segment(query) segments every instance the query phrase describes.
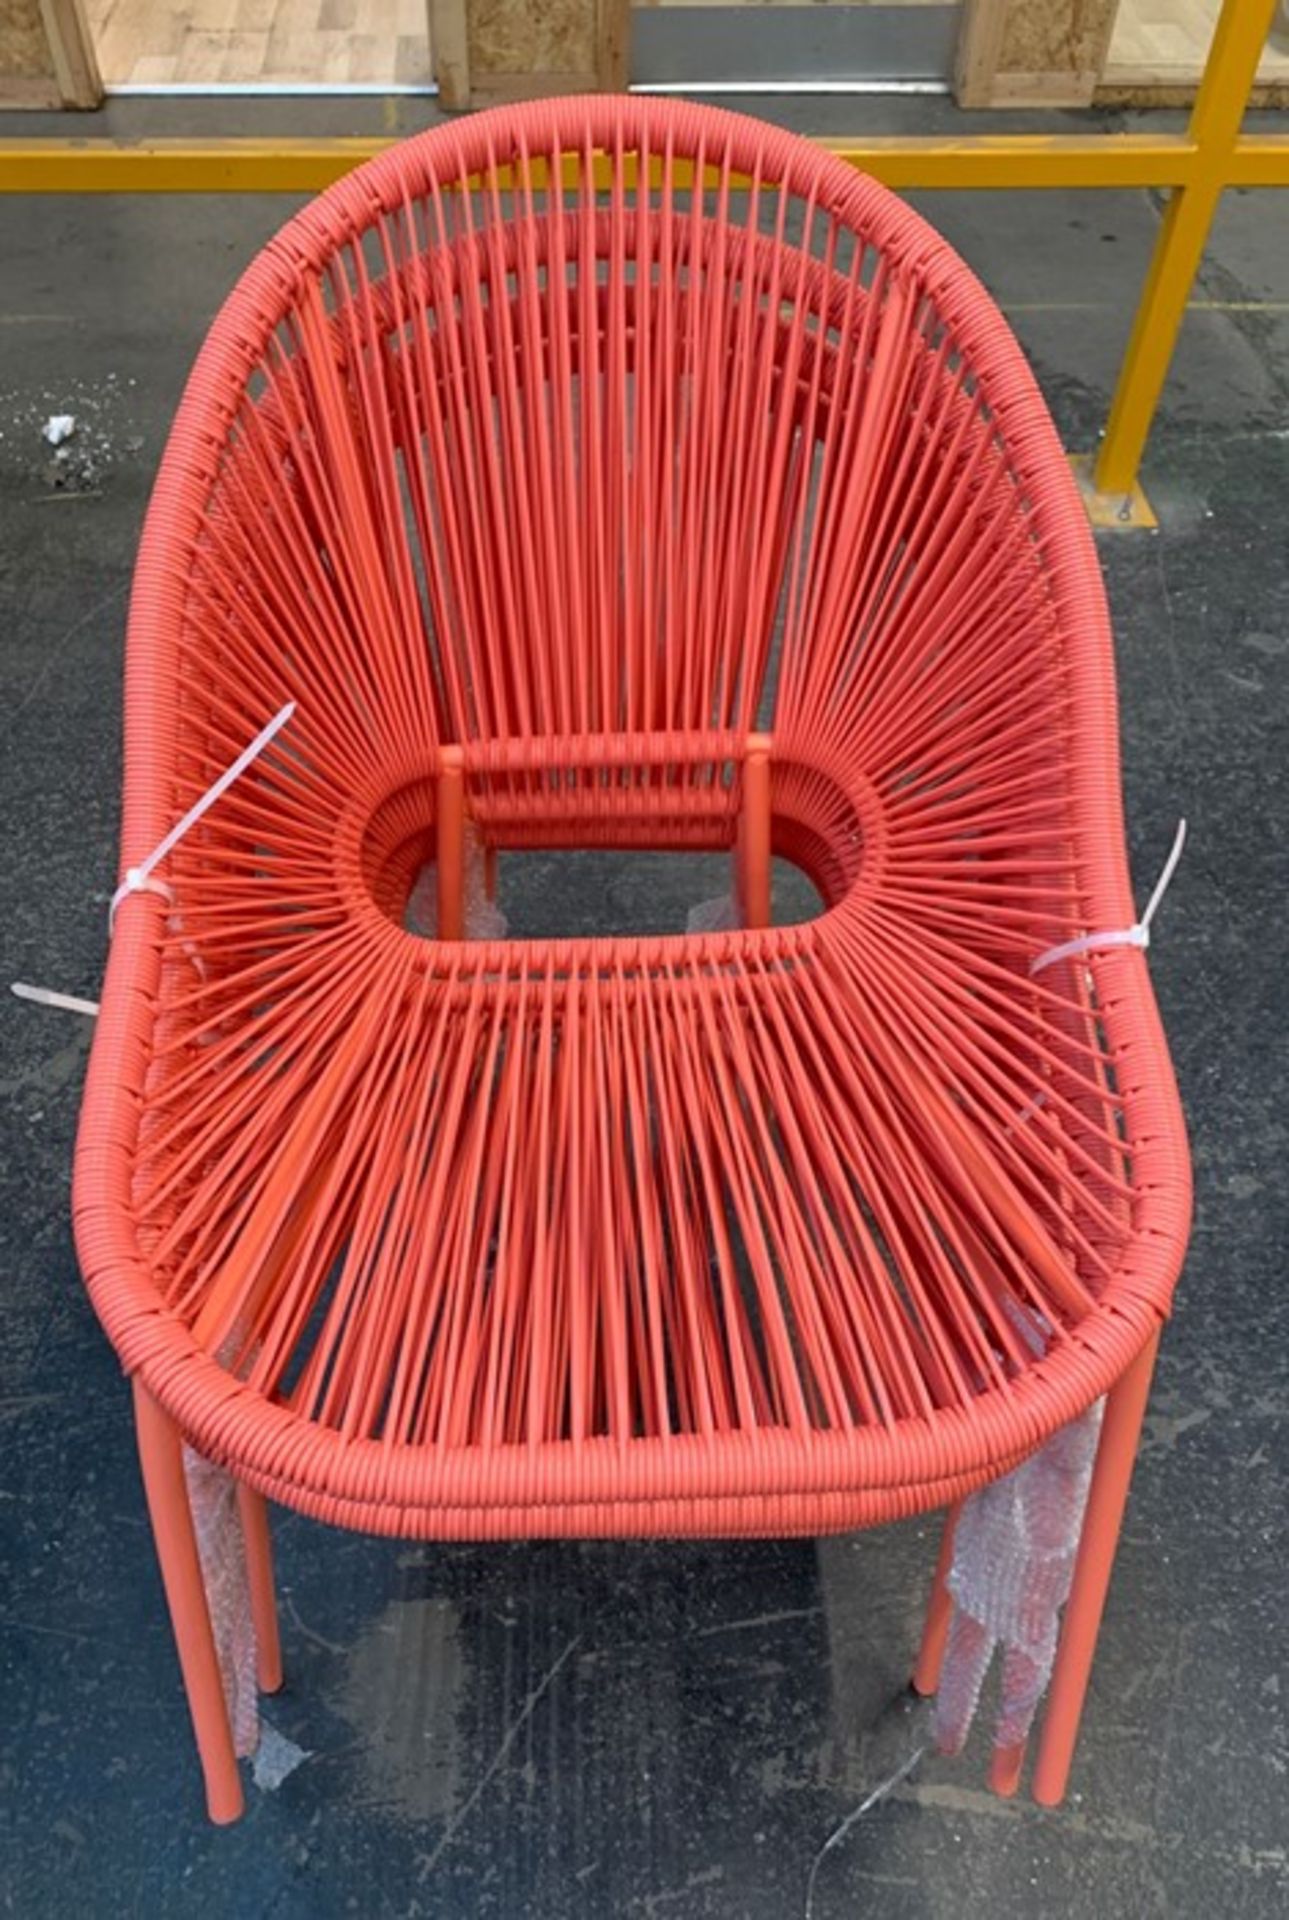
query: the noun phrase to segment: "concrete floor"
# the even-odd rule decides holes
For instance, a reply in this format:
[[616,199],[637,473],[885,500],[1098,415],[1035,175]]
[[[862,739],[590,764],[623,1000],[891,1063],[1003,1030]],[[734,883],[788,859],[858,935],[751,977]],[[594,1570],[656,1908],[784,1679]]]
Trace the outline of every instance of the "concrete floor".
[[[208,1827],[134,1465],[126,1388],[81,1292],[68,1229],[69,1163],[89,1026],[77,1018],[0,999],[0,1339],[1,1897],[15,1915],[385,1916],[778,1920],[803,1913],[810,1864],[837,1823],[918,1744],[919,1714],[903,1691],[935,1543],[929,1522],[826,1543],[420,1549],[332,1534],[289,1515],[277,1527],[288,1686],[266,1717],[309,1756],[274,1790],[250,1786],[247,1819],[227,1832]],[[1144,475],[1163,530],[1101,541],[1119,641],[1128,812],[1141,897],[1185,812],[1192,846],[1162,916],[1151,962],[1193,1129],[1199,1206],[1193,1247],[1158,1377],[1068,1806],[1053,1814],[986,1795],[982,1739],[956,1764],[929,1758],[820,1865],[813,1913],[920,1920],[977,1915],[1271,1916],[1289,1910],[1285,1531],[1289,1381],[1283,909],[1289,663],[1289,195],[1230,196],[1197,292]],[[6,881],[0,976],[95,994],[116,857],[120,653],[130,566],[149,484],[191,354],[231,280],[291,207],[281,200],[0,200],[0,811]],[[1012,316],[1072,449],[1092,445],[1159,210],[1144,193],[924,199]],[[610,880],[613,912],[683,912],[694,883],[671,870]],[[82,421],[72,487],[54,487],[40,424],[62,410]],[[605,905],[603,873],[567,882],[568,919]],[[114,130],[178,130],[157,108],[109,112]],[[807,125],[854,125],[856,103],[813,102]],[[361,129],[357,102],[333,125]]]

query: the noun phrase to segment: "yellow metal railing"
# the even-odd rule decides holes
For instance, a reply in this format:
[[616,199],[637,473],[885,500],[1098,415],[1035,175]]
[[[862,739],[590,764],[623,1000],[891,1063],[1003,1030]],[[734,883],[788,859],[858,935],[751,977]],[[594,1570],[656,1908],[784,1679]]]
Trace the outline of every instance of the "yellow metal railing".
[[[1095,521],[1121,526],[1155,524],[1136,484],[1138,469],[1218,202],[1225,188],[1289,186],[1289,135],[1244,134],[1242,122],[1277,0],[1225,0],[1187,132],[1177,135],[968,136],[950,139],[894,137],[820,142],[848,162],[898,189],[1160,188],[1170,192],[1103,436],[1095,461],[1084,461],[1084,494]],[[34,193],[219,192],[316,192],[392,143],[387,139],[265,138],[126,142],[90,139],[0,140],[0,191]]]

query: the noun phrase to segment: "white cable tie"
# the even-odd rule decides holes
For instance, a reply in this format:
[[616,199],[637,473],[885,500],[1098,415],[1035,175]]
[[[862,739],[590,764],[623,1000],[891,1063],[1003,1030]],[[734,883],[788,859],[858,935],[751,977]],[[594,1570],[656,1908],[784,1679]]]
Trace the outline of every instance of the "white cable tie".
[[1019,1110],[1014,1119],[1004,1130],[1005,1135],[1010,1135],[1015,1128],[1025,1124],[1046,1105],[1049,1097],[1046,1090],[1039,1089],[1025,1105]]
[[116,912],[124,899],[132,893],[153,891],[174,902],[173,892],[166,882],[154,877],[153,870],[259,756],[294,714],[296,702],[290,701],[267,723],[236,759],[191,807],[140,865],[129,869],[112,897],[109,909],[109,934],[113,929]]
[[1144,950],[1149,947],[1151,923],[1176,870],[1185,845],[1187,824],[1184,818],[1179,821],[1171,851],[1140,920],[1128,928],[1091,933],[1057,945],[1041,953],[1030,962],[1028,971],[1031,977],[1058,962],[1100,949],[1127,946]]
[[21,982],[12,982],[11,991],[20,999],[40,1005],[96,1018],[100,1009],[98,1002]]
[[805,1906],[805,1920],[813,1920],[815,1890],[820,1869],[827,1856],[837,1848],[862,1818],[897,1789],[915,1769],[927,1750],[924,1742],[918,1745],[892,1774],[875,1787],[853,1811],[833,1831],[815,1856],[807,1883]]

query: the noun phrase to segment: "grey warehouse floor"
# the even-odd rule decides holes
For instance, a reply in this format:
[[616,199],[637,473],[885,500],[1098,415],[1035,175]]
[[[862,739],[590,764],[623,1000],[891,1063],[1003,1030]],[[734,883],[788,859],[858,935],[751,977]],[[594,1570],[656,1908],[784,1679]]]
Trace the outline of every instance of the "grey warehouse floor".
[[[208,1826],[135,1466],[127,1390],[79,1285],[68,1221],[69,1168],[89,1022],[17,1002],[11,979],[95,995],[116,863],[121,645],[133,551],[153,472],[191,355],[234,276],[294,204],[275,199],[0,199],[0,807],[5,882],[0,974],[0,1629],[0,1896],[17,1916],[499,1917],[503,1920],[784,1920],[803,1914],[810,1865],[839,1822],[919,1744],[922,1719],[904,1689],[935,1545],[930,1521],[819,1543],[405,1547],[334,1533],[283,1513],[276,1528],[288,1684],[266,1718],[308,1756],[273,1789],[248,1782],[248,1816],[228,1831]],[[1164,523],[1158,534],[1100,536],[1117,633],[1133,869],[1143,898],[1185,813],[1192,844],[1158,923],[1152,967],[1193,1130],[1198,1208],[1192,1251],[1160,1365],[1068,1805],[1051,1814],[986,1793],[984,1734],[958,1763],[928,1757],[820,1863],[815,1919],[962,1920],[962,1916],[1269,1916],[1289,1911],[1289,1633],[1285,1538],[1289,1356],[1285,805],[1289,751],[1289,194],[1232,194],[1223,207],[1149,451],[1144,481]],[[920,204],[974,265],[1013,320],[1071,449],[1093,445],[1160,210],[1152,195],[921,196]],[[582,925],[684,916],[695,882],[672,865],[586,868],[549,861],[520,883],[514,912]],[[366,106],[264,109],[130,103],[64,133],[326,127],[362,131]],[[59,411],[80,423],[59,487],[39,429]],[[896,110],[819,100],[799,122],[823,131]],[[953,123],[936,103],[914,102],[920,125]],[[58,122],[25,115],[23,137]]]

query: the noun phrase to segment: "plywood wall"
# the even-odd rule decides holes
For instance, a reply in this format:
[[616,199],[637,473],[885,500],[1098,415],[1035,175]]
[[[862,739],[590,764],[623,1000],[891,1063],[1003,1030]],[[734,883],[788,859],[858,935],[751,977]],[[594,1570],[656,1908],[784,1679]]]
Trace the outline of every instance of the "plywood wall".
[[536,7],[528,0],[430,0],[431,39],[441,104],[455,108],[571,92],[624,89],[627,82],[630,0],[544,0]]
[[47,107],[62,104],[40,6],[40,0],[0,0],[0,105]]
[[80,0],[0,0],[0,108],[94,107],[102,99],[102,88]]
[[1104,65],[1119,0],[965,0],[955,87],[959,104],[966,107],[1035,106],[1071,107],[1089,105]]

